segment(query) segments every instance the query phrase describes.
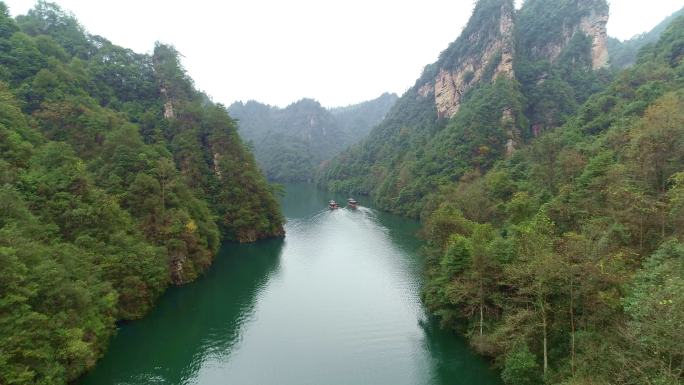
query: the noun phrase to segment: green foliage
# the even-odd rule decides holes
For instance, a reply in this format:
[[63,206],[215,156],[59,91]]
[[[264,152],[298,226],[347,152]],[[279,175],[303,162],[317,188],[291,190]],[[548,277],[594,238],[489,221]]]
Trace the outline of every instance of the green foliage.
[[53,37],[61,47],[65,50],[72,56],[84,59],[89,58],[95,48],[93,43],[89,39],[84,30],[73,15],[60,9],[57,4],[41,0],[24,16],[18,16],[17,21],[23,32],[33,36],[42,35],[47,35]]
[[581,19],[592,14],[601,14],[607,11],[607,3],[603,0],[593,0],[580,4],[572,0],[553,2],[537,0],[526,1],[516,20],[516,55],[514,63],[516,75],[522,86],[522,91],[526,98],[525,114],[530,121],[532,128],[531,132],[523,132],[524,137],[537,136],[546,129],[562,126],[575,113],[578,107],[590,96],[600,91],[606,83],[607,72],[593,72],[592,53],[592,39],[580,31],[573,31],[579,24]]
[[[441,188],[468,176],[474,169],[483,174],[514,147],[527,143],[546,131],[566,123],[590,96],[602,90],[610,80],[611,74],[606,71],[593,71],[592,40],[579,29],[581,19],[594,13],[601,14],[608,10],[605,0],[582,2],[570,0],[557,3],[545,1],[527,1],[515,16],[513,36],[502,36],[501,25],[508,22],[507,15],[514,13],[512,2],[483,0],[477,3],[470,21],[459,38],[444,51],[437,62],[428,66],[416,85],[403,96],[388,116],[364,141],[341,154],[324,167],[318,175],[318,184],[333,190],[359,194],[369,194],[384,209],[414,217],[423,215],[433,196]],[[449,120],[437,119],[433,94],[424,95],[424,87],[433,85],[440,71],[456,70],[492,47],[500,47],[493,58],[488,58],[480,80],[459,91],[461,102],[458,113]],[[513,57],[513,78],[493,75],[503,60],[503,52],[509,44]],[[473,76],[467,65],[461,75],[467,79]]]
[[626,339],[633,344],[633,348],[624,352],[628,372],[623,374],[632,384],[650,380],[665,384],[675,384],[680,383],[684,370],[682,363],[684,356],[681,348],[684,344],[684,340],[681,331],[684,326],[684,257],[684,245],[674,240],[662,245],[644,264],[643,268],[637,273],[629,293],[624,300],[625,313],[628,317],[626,332]]
[[[495,38],[501,37],[500,19],[503,13],[510,12],[514,9],[514,3],[510,0],[480,0],[476,2],[471,18],[458,39],[451,44],[446,50],[441,53],[437,63],[428,67],[434,70],[443,69],[450,70],[458,67],[463,61],[485,49],[488,40],[482,37]],[[438,74],[432,71],[425,71],[421,80],[430,80]]]
[[579,24],[581,18],[595,12],[599,14],[608,13],[608,3],[604,0],[595,0],[583,1],[579,6],[576,0],[559,0],[552,2],[541,0],[526,0],[518,15],[516,23],[518,40],[517,45],[518,53],[533,60],[545,59],[547,54],[546,50],[555,45],[561,45],[567,37],[567,29]]
[[682,174],[684,170],[684,71],[680,44],[684,31],[684,18],[679,19],[664,33],[657,45],[644,51],[638,64],[617,76],[606,90],[590,97],[562,127],[548,131],[509,158],[492,164],[490,172],[471,172],[454,184],[443,186],[426,207],[424,213],[429,260],[423,301],[444,325],[464,333],[479,352],[494,357],[506,384],[566,383],[571,384],[680,384],[684,377],[681,330],[684,325],[682,223]]
[[[85,33],[74,17],[53,4],[41,1],[26,16],[10,19],[5,4],[0,3],[0,252],[0,384],[66,384],[93,366],[115,331],[115,321],[142,317],[170,283],[181,284],[193,280],[210,265],[222,239],[249,241],[282,235],[282,218],[271,188],[259,173],[251,154],[238,137],[236,125],[224,108],[198,92],[179,64],[178,53],[171,47],[158,44],[154,56],[140,55]],[[165,103],[175,108],[175,116],[164,118]]]
[[[369,139],[340,156],[329,165],[321,176],[320,182],[333,189],[374,195],[381,206],[391,211],[419,217],[429,195],[443,185],[463,177],[472,169],[487,170],[504,150],[510,131],[515,131],[523,122],[521,96],[517,82],[501,78],[496,81],[473,90],[457,115],[447,124],[437,122],[433,104],[426,110],[425,104],[433,101],[413,96],[406,96],[399,101],[392,116],[385,120],[371,135]],[[502,125],[502,113],[505,109],[510,112],[511,120]],[[401,124],[403,116],[412,120]],[[368,164],[375,164],[369,170]]]
[[309,99],[304,99],[281,109],[264,105],[254,101],[233,103],[228,110],[239,122],[240,134],[253,144],[256,158],[268,178],[275,181],[311,181],[321,164],[335,156],[348,146],[359,141],[367,135],[371,129],[382,120],[398,98],[395,94],[386,93],[373,100],[355,105],[327,110],[317,102]]
[[528,346],[525,345],[512,352],[506,357],[504,368],[501,375],[505,383],[511,385],[535,385],[543,383],[540,375],[539,366],[534,355],[529,350]]
[[[485,77],[463,93],[458,113],[446,120],[437,118],[434,95],[425,96],[424,84],[431,86],[440,69],[449,71],[471,57],[463,39],[479,49],[499,11],[491,0],[478,2],[472,21],[461,36],[399,101],[384,121],[366,139],[335,158],[319,173],[320,184],[334,190],[368,194],[384,209],[423,219],[427,259],[427,278],[423,293],[424,303],[443,325],[467,336],[476,350],[493,358],[508,384],[680,384],[684,378],[679,331],[682,327],[681,244],[684,239],[684,27],[684,16],[670,21],[667,30],[659,31],[660,40],[641,49],[632,67],[619,72],[593,69],[591,51],[593,42],[577,26],[582,17],[606,12],[606,1],[526,1],[516,16],[514,79]],[[511,138],[518,149],[508,153]]]

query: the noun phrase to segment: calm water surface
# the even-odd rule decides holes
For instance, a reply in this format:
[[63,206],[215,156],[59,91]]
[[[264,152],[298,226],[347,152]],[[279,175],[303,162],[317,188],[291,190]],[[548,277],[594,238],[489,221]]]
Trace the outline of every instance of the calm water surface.
[[[285,240],[263,242],[253,245],[225,245],[208,274],[193,284],[169,290],[147,318],[122,326],[95,370],[79,381],[79,385],[129,384],[270,385],[430,385],[454,384],[481,385],[500,384],[484,360],[474,355],[463,341],[450,334],[439,330],[428,320],[419,299],[423,263],[418,253],[418,223],[363,207],[355,211],[344,209],[329,212],[325,207],[330,195],[309,185],[290,185],[282,202],[287,221]],[[335,196],[342,203],[345,197]]]

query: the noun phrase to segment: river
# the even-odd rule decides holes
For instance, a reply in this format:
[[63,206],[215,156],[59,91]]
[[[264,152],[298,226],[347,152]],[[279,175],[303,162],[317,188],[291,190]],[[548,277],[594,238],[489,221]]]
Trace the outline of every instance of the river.
[[[331,196],[310,185],[289,185],[281,202],[287,220],[285,240],[272,240],[250,245],[225,244],[208,273],[197,281],[184,287],[170,289],[161,297],[153,311],[144,319],[122,325],[95,369],[80,380],[79,385],[135,384],[260,385],[487,385],[500,384],[497,374],[489,369],[487,362],[470,351],[465,341],[448,332],[439,330],[427,317],[419,299],[422,276],[422,260],[418,252],[421,244],[415,235],[419,228],[416,222],[363,207],[356,210],[326,210],[326,203]],[[334,196],[342,203],[346,197]]]

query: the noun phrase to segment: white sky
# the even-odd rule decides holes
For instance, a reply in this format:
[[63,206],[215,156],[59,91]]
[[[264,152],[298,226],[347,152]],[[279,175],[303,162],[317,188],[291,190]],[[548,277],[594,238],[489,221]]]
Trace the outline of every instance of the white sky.
[[[198,87],[212,96],[215,101],[228,105],[237,100],[256,100],[274,105],[284,106],[303,97],[311,97],[330,107],[350,104],[374,98],[386,91],[402,94],[419,77],[424,66],[435,61],[441,51],[456,39],[470,15],[475,0],[422,0],[418,1],[388,0],[195,0],[190,2],[177,0],[52,0],[73,12],[90,33],[101,35],[119,45],[141,52],[150,52],[156,40],[172,44],[183,54],[186,68]],[[608,26],[610,35],[624,39],[651,29],[667,16],[684,6],[683,0],[609,0],[611,4],[611,21]],[[24,14],[34,4],[35,0],[4,0],[13,15]]]

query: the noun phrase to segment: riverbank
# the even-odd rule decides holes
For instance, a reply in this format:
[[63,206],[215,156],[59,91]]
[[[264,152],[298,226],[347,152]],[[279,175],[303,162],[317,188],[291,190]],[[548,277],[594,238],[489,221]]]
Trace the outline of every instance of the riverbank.
[[424,261],[417,251],[423,243],[414,236],[420,227],[415,221],[376,211],[366,206],[356,210],[327,211],[327,199],[346,200],[344,196],[332,196],[309,185],[289,185],[281,204],[287,219],[285,240],[266,241],[249,245],[225,244],[207,275],[184,287],[170,289],[147,318],[122,326],[106,355],[93,372],[77,384],[194,384],[209,385],[222,383],[295,384],[411,384],[438,385],[452,383],[456,377],[470,384],[491,385],[499,383],[498,376],[490,370],[486,361],[472,353],[465,342],[438,328],[428,320],[419,298]]

